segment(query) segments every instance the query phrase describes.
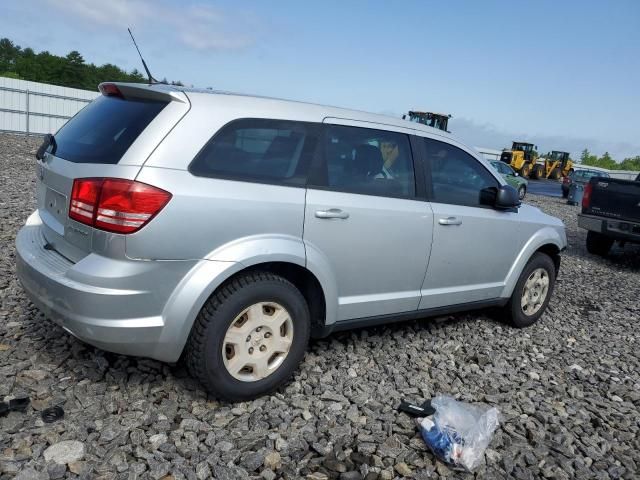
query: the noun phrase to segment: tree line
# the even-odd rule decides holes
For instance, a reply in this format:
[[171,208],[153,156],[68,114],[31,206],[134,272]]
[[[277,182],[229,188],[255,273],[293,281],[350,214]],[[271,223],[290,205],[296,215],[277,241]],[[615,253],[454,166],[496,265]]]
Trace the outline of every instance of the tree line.
[[[23,48],[14,44],[9,38],[1,38],[0,43],[0,76],[95,91],[99,83],[106,81],[137,82],[146,82],[148,78],[136,69],[128,72],[115,65],[109,63],[99,66],[92,63],[87,63],[78,51],[71,51],[65,56],[54,55],[47,51],[36,52],[29,47]],[[172,85],[182,85],[181,81],[171,81]],[[164,78],[163,83],[170,83]]]
[[626,158],[621,162],[615,161],[607,151],[600,157],[591,153],[588,149],[585,148],[580,155],[580,162],[582,165],[599,167],[611,170],[621,170],[640,171],[640,156]]

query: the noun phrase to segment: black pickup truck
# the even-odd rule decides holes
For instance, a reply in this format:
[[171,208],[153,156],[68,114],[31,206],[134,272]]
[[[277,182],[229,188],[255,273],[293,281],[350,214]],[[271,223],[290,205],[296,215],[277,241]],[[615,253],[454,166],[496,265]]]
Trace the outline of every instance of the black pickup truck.
[[578,226],[587,230],[587,250],[591,253],[604,256],[608,253],[614,242],[627,243],[640,243],[640,173],[635,181],[610,178],[593,177],[585,187],[582,203],[582,213],[578,215]]

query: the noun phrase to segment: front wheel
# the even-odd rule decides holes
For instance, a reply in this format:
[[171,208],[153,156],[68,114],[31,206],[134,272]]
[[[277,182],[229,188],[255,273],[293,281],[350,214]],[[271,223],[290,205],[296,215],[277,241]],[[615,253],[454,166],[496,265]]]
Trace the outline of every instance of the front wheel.
[[520,328],[530,326],[540,318],[548,306],[554,288],[556,277],[555,263],[547,254],[537,252],[529,261],[520,276],[509,302],[503,309],[507,320],[513,327]]
[[521,185],[518,189],[518,195],[520,200],[522,200],[525,198],[526,192],[526,187],[523,185]]
[[220,288],[206,303],[197,317],[188,341],[186,359],[190,373],[202,383],[208,391],[218,397],[232,401],[238,401],[252,399],[276,389],[290,377],[302,360],[310,334],[310,315],[305,299],[297,288],[284,278],[267,272],[259,272],[240,276]]

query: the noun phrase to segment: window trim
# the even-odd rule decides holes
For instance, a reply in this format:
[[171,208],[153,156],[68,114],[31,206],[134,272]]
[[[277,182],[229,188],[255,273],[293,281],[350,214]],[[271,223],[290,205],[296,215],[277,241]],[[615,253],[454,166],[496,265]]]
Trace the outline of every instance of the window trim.
[[[446,205],[452,205],[470,208],[478,208],[496,210],[493,205],[471,205],[456,203],[442,202],[435,199],[433,187],[432,174],[432,170],[431,165],[428,159],[428,149],[425,140],[428,140],[443,143],[451,147],[456,148],[474,159],[479,166],[496,182],[496,188],[500,188],[504,183],[500,173],[498,172],[495,174],[483,164],[479,158],[457,145],[443,139],[433,138],[429,136],[421,136],[424,154],[423,161],[425,165],[425,177],[426,187],[428,194],[427,198],[429,202]],[[497,178],[496,174],[501,177],[502,182]]]
[[[427,201],[423,182],[420,179],[419,175],[423,170],[422,166],[417,166],[420,162],[419,155],[415,150],[415,146],[412,140],[413,135],[407,133],[379,128],[383,125],[374,124],[370,127],[336,124],[331,124],[324,123],[318,124],[322,129],[320,145],[316,152],[317,154],[313,160],[311,165],[307,183],[307,188],[316,190],[336,192],[340,193],[385,198],[391,198],[414,201]],[[364,130],[370,130],[406,136],[408,141],[411,163],[413,167],[414,183],[414,192],[413,196],[361,192],[349,190],[343,188],[327,185],[329,179],[323,178],[324,172],[327,172],[327,162],[326,147],[328,142],[329,128],[352,128]]]
[[[240,117],[229,121],[216,130],[212,135],[203,145],[190,162],[186,170],[193,176],[197,178],[208,178],[258,184],[270,185],[297,188],[307,188],[312,169],[320,148],[321,138],[322,133],[319,128],[321,124],[313,122],[285,119],[258,117]],[[290,182],[285,179],[253,178],[246,175],[239,175],[219,173],[212,172],[207,174],[199,173],[194,173],[193,166],[200,156],[215,139],[227,128],[237,123],[247,121],[262,121],[283,122],[299,124],[305,125],[308,134],[314,134],[317,139],[317,143],[306,166],[304,174],[304,181],[299,183],[294,182]]]

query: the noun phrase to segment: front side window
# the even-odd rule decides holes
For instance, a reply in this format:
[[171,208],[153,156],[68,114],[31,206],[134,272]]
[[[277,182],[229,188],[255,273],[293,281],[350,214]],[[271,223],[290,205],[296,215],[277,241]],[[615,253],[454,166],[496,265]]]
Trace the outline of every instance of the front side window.
[[414,198],[415,194],[415,180],[412,155],[408,136],[400,133],[356,127],[338,126],[329,126],[326,131],[325,142],[325,160],[317,179],[318,186],[346,192],[385,196]]
[[217,177],[272,183],[281,183],[295,185],[305,185],[309,166],[317,145],[317,127],[303,122],[262,119],[241,119],[228,124],[215,134],[191,163],[189,171],[196,176]]
[[427,156],[427,167],[430,172],[431,179],[432,201],[439,203],[452,204],[476,207],[487,205],[487,198],[496,192],[499,187],[499,183],[483,165],[475,158],[461,149],[445,142],[424,138]]

